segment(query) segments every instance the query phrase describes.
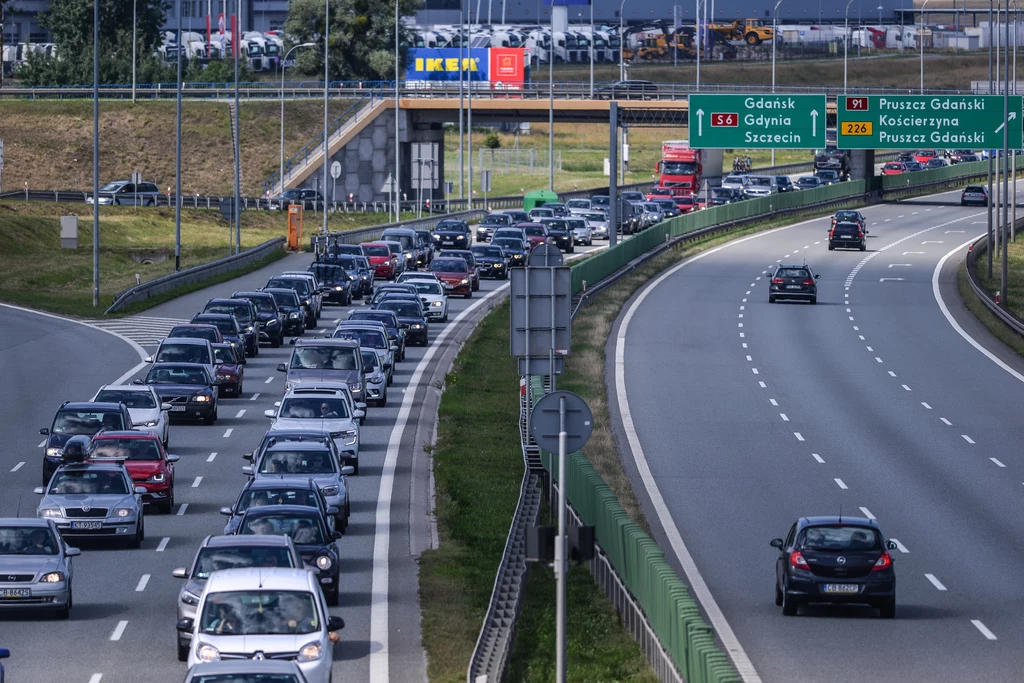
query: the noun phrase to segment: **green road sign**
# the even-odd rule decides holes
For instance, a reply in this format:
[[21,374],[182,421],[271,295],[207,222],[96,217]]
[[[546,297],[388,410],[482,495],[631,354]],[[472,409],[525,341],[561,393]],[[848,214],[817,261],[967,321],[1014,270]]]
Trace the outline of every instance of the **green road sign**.
[[688,97],[689,141],[691,148],[750,149],[812,149],[825,147],[826,99],[824,95],[703,95],[693,94]]
[[1022,96],[1010,96],[1008,115],[1004,118],[1004,99],[1002,95],[956,96],[858,96],[837,96],[837,142],[840,149],[890,149],[931,147],[938,148],[1002,149],[1004,129],[1008,132],[1008,148],[1018,150],[1022,145]]

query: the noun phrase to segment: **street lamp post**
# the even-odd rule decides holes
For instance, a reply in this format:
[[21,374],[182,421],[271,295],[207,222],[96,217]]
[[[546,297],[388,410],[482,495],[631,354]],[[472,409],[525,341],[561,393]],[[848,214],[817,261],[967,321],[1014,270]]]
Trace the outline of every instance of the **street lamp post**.
[[848,17],[850,6],[854,0],[849,0],[846,6],[845,15],[844,46],[844,95],[847,91],[848,76],[847,59],[848,55],[849,31]]
[[325,0],[324,64],[323,120],[323,179],[322,183],[323,203],[322,234],[326,236],[328,232],[328,210],[327,193],[329,164],[329,137],[328,133],[329,97],[329,8],[330,0]]
[[924,71],[923,52],[925,21],[925,16],[924,9],[930,0],[924,0],[921,6],[921,23],[918,38],[919,43],[920,65],[920,94],[924,95]]
[[[992,189],[993,166],[992,149],[985,150],[988,158],[987,181],[988,198],[987,217],[987,242],[986,269],[987,277],[991,280],[993,264],[992,260],[993,242]],[[992,95],[993,89],[993,0],[989,0],[988,24],[989,30],[988,40],[989,54],[989,65],[988,94]]]
[[93,113],[94,117],[93,126],[93,269],[93,308],[99,307],[99,194],[99,59],[99,0],[93,0]]
[[623,16],[625,0],[620,3],[620,25],[619,29],[620,45],[620,81],[625,80],[624,54],[626,47],[626,38],[624,34],[624,16]]
[[284,96],[284,75],[288,56],[297,49],[314,46],[314,43],[304,43],[294,46],[287,51],[281,62],[281,90],[280,123],[280,165],[279,170],[280,192],[283,193],[286,189],[285,185],[284,166],[284,119],[285,115]]
[[702,47],[701,42],[701,35],[702,31],[700,19],[700,9],[702,4],[702,0],[695,0],[695,34],[696,70],[696,90],[699,91],[700,87],[700,72]]
[[395,215],[394,220],[397,224],[400,220],[400,185],[399,181],[400,165],[400,123],[399,119],[400,107],[400,71],[399,54],[400,48],[399,41],[400,35],[399,12],[399,0],[395,0],[395,173],[393,186],[395,191]]
[[[778,39],[777,14],[779,7],[784,0],[778,0],[774,6],[773,15],[772,53],[772,93],[774,94],[776,90],[776,47]],[[774,147],[771,151],[771,166],[775,166],[775,151]]]
[[[182,17],[181,0],[177,1],[177,22],[178,26],[177,39],[176,90],[176,144],[175,163],[176,167],[175,178],[175,272],[180,271],[181,241],[181,171],[182,121],[182,50],[183,52],[181,29]],[[134,52],[135,48],[133,43],[133,100],[134,98],[135,77]],[[134,16],[133,18],[133,39],[134,37]]]
[[[137,45],[137,0],[133,0],[133,16],[132,35],[133,39],[132,52],[132,103],[136,104],[136,67],[137,61],[136,57]],[[180,44],[180,12],[179,10],[178,29],[178,33],[179,37],[178,41]]]

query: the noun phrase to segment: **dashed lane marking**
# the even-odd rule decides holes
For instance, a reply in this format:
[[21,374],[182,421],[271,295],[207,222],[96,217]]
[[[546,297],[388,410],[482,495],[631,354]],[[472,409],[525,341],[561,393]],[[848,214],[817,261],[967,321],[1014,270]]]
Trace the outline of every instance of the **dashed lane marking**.
[[165,537],[161,539],[161,540],[156,549],[156,552],[163,552],[166,548],[170,540],[170,537]]
[[110,641],[119,641],[121,638],[127,626],[128,622],[127,620],[122,620],[118,622],[118,623],[110,637]]
[[820,464],[825,464],[824,460],[820,455],[816,453],[811,453],[812,457]]
[[842,479],[838,478],[834,478],[835,483],[843,490],[848,490],[848,486],[844,483]]
[[23,461],[18,463],[9,471],[13,473],[16,472],[20,469],[25,465],[25,461]]
[[151,574],[143,574],[140,579],[135,589],[136,592],[143,592],[145,589],[151,577]]
[[925,576],[928,580],[937,590],[942,591],[947,591],[946,587],[932,574],[926,572]]
[[971,622],[985,638],[991,641],[997,640],[996,635],[990,630],[979,620],[975,619],[976,620],[971,620]]
[[965,434],[961,434],[962,438],[970,444],[975,444],[975,441],[971,439],[972,438]]

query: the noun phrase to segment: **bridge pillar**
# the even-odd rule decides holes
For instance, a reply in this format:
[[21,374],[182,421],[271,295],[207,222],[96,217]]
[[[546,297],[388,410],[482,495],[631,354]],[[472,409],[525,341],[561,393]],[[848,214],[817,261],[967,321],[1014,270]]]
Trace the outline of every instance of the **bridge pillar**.
[[875,150],[846,150],[850,157],[850,180],[869,180],[877,175],[875,168]]

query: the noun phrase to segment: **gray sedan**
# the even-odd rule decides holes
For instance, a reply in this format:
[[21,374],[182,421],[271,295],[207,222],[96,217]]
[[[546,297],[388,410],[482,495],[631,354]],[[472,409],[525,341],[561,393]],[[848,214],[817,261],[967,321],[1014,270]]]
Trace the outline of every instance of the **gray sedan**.
[[58,619],[68,619],[73,603],[72,590],[73,568],[72,558],[80,555],[80,550],[65,545],[53,521],[41,519],[19,518],[0,518],[0,612],[5,610],[34,609],[52,610]]

